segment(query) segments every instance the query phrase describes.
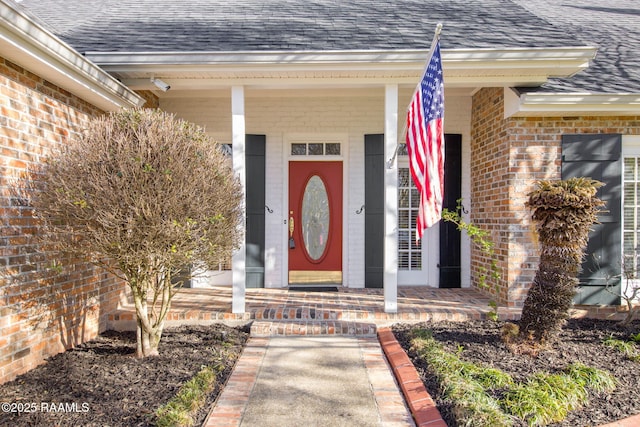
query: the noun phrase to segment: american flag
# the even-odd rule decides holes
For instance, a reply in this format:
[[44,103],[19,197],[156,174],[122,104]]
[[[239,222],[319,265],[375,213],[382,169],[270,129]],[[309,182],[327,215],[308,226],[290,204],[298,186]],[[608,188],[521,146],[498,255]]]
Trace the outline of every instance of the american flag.
[[406,140],[410,163],[410,168],[413,180],[420,194],[420,203],[418,217],[416,223],[417,239],[421,239],[425,229],[437,223],[441,217],[444,185],[444,87],[439,40],[435,40],[433,49],[423,76],[416,89],[408,108]]

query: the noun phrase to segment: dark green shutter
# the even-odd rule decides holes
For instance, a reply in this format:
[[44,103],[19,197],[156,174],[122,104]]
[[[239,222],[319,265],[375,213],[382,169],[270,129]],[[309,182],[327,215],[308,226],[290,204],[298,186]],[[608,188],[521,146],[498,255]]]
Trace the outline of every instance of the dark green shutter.
[[246,175],[246,288],[263,288],[265,270],[264,266],[265,238],[265,153],[266,137],[262,135],[246,135],[245,157]]
[[572,134],[562,136],[562,178],[581,177],[590,177],[606,184],[599,190],[598,196],[606,202],[606,211],[599,215],[599,223],[593,226],[580,276],[580,289],[574,301],[578,304],[620,304],[620,298],[604,289],[608,285],[613,286],[612,290],[616,293],[620,292],[621,252],[621,213],[622,175],[621,134]]
[[[440,221],[439,226],[440,235],[439,248],[440,253],[439,272],[439,288],[461,288],[461,232],[454,223],[446,221]],[[462,136],[458,134],[445,134],[445,158],[443,207],[451,211],[455,211],[461,195],[461,180],[462,162],[461,158],[462,144]]]
[[385,171],[384,148],[384,134],[365,135],[365,207],[364,211],[365,219],[365,288],[383,288],[384,259],[384,175]]

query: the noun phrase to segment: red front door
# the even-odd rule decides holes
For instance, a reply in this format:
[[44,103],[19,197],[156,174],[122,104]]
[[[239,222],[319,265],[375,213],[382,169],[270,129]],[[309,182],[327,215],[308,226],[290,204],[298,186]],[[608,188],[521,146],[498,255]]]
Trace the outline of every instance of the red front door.
[[310,284],[342,283],[342,162],[314,162],[289,162],[289,283]]

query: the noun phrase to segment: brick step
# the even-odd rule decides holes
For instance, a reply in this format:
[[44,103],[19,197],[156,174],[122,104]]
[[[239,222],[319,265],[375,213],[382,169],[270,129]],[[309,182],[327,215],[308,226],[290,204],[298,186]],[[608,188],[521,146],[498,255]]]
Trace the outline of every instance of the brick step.
[[337,335],[360,336],[376,336],[377,331],[377,327],[375,323],[360,322],[340,320],[319,320],[315,321],[305,320],[296,320],[266,321],[254,321],[251,326],[251,336],[257,337],[305,335]]
[[282,307],[268,308],[255,310],[252,317],[258,320],[270,320],[275,321],[298,320],[312,321],[349,320],[353,321],[362,320],[374,320],[381,317],[398,318],[396,314],[388,315],[384,313],[377,313],[373,310],[369,311],[365,310],[333,309],[329,309],[309,307]]

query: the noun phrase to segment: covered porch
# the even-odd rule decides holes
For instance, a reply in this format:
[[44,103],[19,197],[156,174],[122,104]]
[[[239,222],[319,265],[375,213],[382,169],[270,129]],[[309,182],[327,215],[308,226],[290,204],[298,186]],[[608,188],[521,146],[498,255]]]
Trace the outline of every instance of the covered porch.
[[[231,312],[241,318],[256,319],[253,287],[276,288],[299,282],[296,272],[332,272],[329,281],[351,288],[382,287],[385,293],[364,294],[382,297],[383,312],[403,314],[401,289],[406,286],[444,287],[439,272],[452,268],[461,276],[455,286],[473,287],[477,258],[466,236],[452,238],[440,245],[440,227],[433,227],[421,246],[415,248],[412,228],[418,208],[408,174],[409,157],[399,152],[406,107],[425,65],[428,49],[379,50],[184,52],[89,52],[88,57],[136,90],[153,92],[157,107],[204,127],[217,141],[230,147],[232,163],[246,194],[245,243],[224,266],[229,279],[215,284],[233,285]],[[447,49],[442,56],[445,71],[447,116],[445,134],[456,136],[459,147],[455,156],[444,156],[456,160],[455,181],[451,210],[457,199],[469,201],[464,219],[490,223],[494,217],[478,213],[472,182],[495,166],[473,160],[473,151],[474,109],[485,111],[474,99],[485,88],[538,86],[554,76],[567,77],[586,67],[596,51],[592,48],[497,48]],[[327,186],[326,176],[343,177],[325,188],[325,193],[335,195],[327,209],[329,221],[321,225],[328,230],[321,240],[336,245],[322,252],[336,257],[317,256],[313,269],[301,264],[306,246],[300,237],[303,221],[302,200],[312,178]],[[505,276],[498,287],[503,292],[495,298],[505,304],[515,272]],[[486,161],[506,166],[508,158],[493,153]],[[488,204],[505,208],[493,201],[496,192],[487,192]],[[327,166],[341,165],[341,172],[331,173]],[[156,86],[159,80],[166,83],[167,92]],[[512,264],[524,265],[525,254]],[[481,310],[490,310],[486,302],[481,303]],[[472,164],[477,164],[475,175],[472,179]],[[509,251],[505,263],[514,256]]]

